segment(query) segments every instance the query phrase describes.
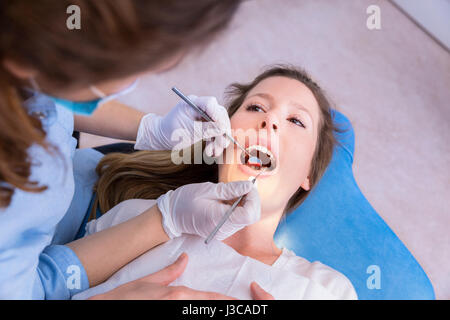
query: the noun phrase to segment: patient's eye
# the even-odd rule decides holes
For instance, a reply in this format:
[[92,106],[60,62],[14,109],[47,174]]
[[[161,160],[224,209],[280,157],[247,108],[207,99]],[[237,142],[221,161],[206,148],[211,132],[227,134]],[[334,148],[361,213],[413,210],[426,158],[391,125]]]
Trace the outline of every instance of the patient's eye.
[[252,104],[246,107],[247,112],[248,111],[263,112],[264,112],[264,110],[261,106],[254,104]]
[[290,118],[287,120],[301,127],[306,128],[304,124],[298,119],[294,117]]

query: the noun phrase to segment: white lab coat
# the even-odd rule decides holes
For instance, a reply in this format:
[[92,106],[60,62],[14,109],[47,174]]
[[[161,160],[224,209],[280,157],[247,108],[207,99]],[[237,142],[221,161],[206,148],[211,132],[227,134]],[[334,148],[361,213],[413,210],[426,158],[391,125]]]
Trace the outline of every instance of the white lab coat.
[[[94,295],[106,292],[116,287],[160,270],[175,261],[182,252],[186,252],[190,258],[188,264],[182,275],[169,285],[185,286],[198,290],[216,292],[240,299],[251,299],[250,290],[250,283],[255,281],[265,290],[273,295],[275,299],[357,299],[356,293],[351,283],[345,276],[333,269],[319,262],[310,262],[296,255],[290,250],[283,248],[282,253],[272,266],[242,255],[229,246],[217,240],[212,240],[208,245],[204,245],[204,239],[197,236],[183,234],[182,236],[171,240],[150,250],[122,268],[104,283],[76,295],[73,299],[84,299]],[[87,235],[123,222],[143,212],[155,204],[155,200],[132,199],[120,203],[100,218],[89,223],[86,228]]]

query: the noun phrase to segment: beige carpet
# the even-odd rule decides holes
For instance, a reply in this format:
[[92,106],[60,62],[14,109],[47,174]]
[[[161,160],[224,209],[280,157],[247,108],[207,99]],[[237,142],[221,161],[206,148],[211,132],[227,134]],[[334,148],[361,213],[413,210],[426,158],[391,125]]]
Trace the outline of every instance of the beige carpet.
[[[201,95],[216,95],[220,102],[225,86],[232,82],[251,80],[265,65],[281,62],[304,66],[328,92],[340,110],[351,120],[355,130],[356,140],[354,166],[355,177],[364,194],[373,206],[407,246],[430,277],[438,298],[450,300],[450,145],[448,141],[450,137],[450,55],[400,12],[389,1],[363,0],[255,0],[244,3],[229,30],[203,52],[190,55],[174,70],[162,75],[144,77],[137,91],[123,100],[141,110],[164,114],[179,100],[169,89],[176,84],[183,92]],[[375,3],[381,7],[381,30],[370,31],[366,27],[366,7]],[[83,135],[81,145],[87,147],[112,142],[108,139]]]

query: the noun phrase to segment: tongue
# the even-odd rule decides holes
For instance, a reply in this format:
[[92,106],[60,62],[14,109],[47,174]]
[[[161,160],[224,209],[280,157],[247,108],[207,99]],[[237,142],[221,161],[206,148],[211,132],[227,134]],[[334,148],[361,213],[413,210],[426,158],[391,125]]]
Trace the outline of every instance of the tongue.
[[262,167],[262,162],[259,158],[255,157],[250,157],[248,161],[247,160],[247,165],[254,166],[256,166],[260,168]]

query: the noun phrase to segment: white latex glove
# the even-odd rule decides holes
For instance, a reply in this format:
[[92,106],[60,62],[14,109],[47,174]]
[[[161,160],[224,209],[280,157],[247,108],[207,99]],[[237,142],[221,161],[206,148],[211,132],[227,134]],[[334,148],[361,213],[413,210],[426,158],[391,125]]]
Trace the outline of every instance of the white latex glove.
[[214,184],[209,182],[185,185],[175,190],[172,190],[161,196],[157,200],[158,207],[162,214],[163,220],[163,227],[167,234],[171,239],[179,236],[183,233],[198,235],[205,238],[211,233],[225,213],[232,206],[231,201],[228,201],[225,205],[224,200],[233,200],[242,195],[246,194],[229,218],[216,234],[215,239],[222,240],[230,236],[247,225],[257,222],[260,218],[260,199],[256,187],[249,181],[234,181],[234,182]]
[[226,133],[231,134],[231,126],[229,117],[227,111],[223,106],[219,105],[215,97],[198,97],[194,95],[190,95],[189,97],[197,106],[208,114],[215,122],[199,122],[204,121],[200,114],[193,108],[183,101],[180,101],[166,116],[160,116],[153,114],[148,114],[143,117],[139,127],[135,148],[142,150],[181,150],[203,139],[208,139],[205,152],[208,156],[218,157],[229,144],[231,142],[222,134]]

